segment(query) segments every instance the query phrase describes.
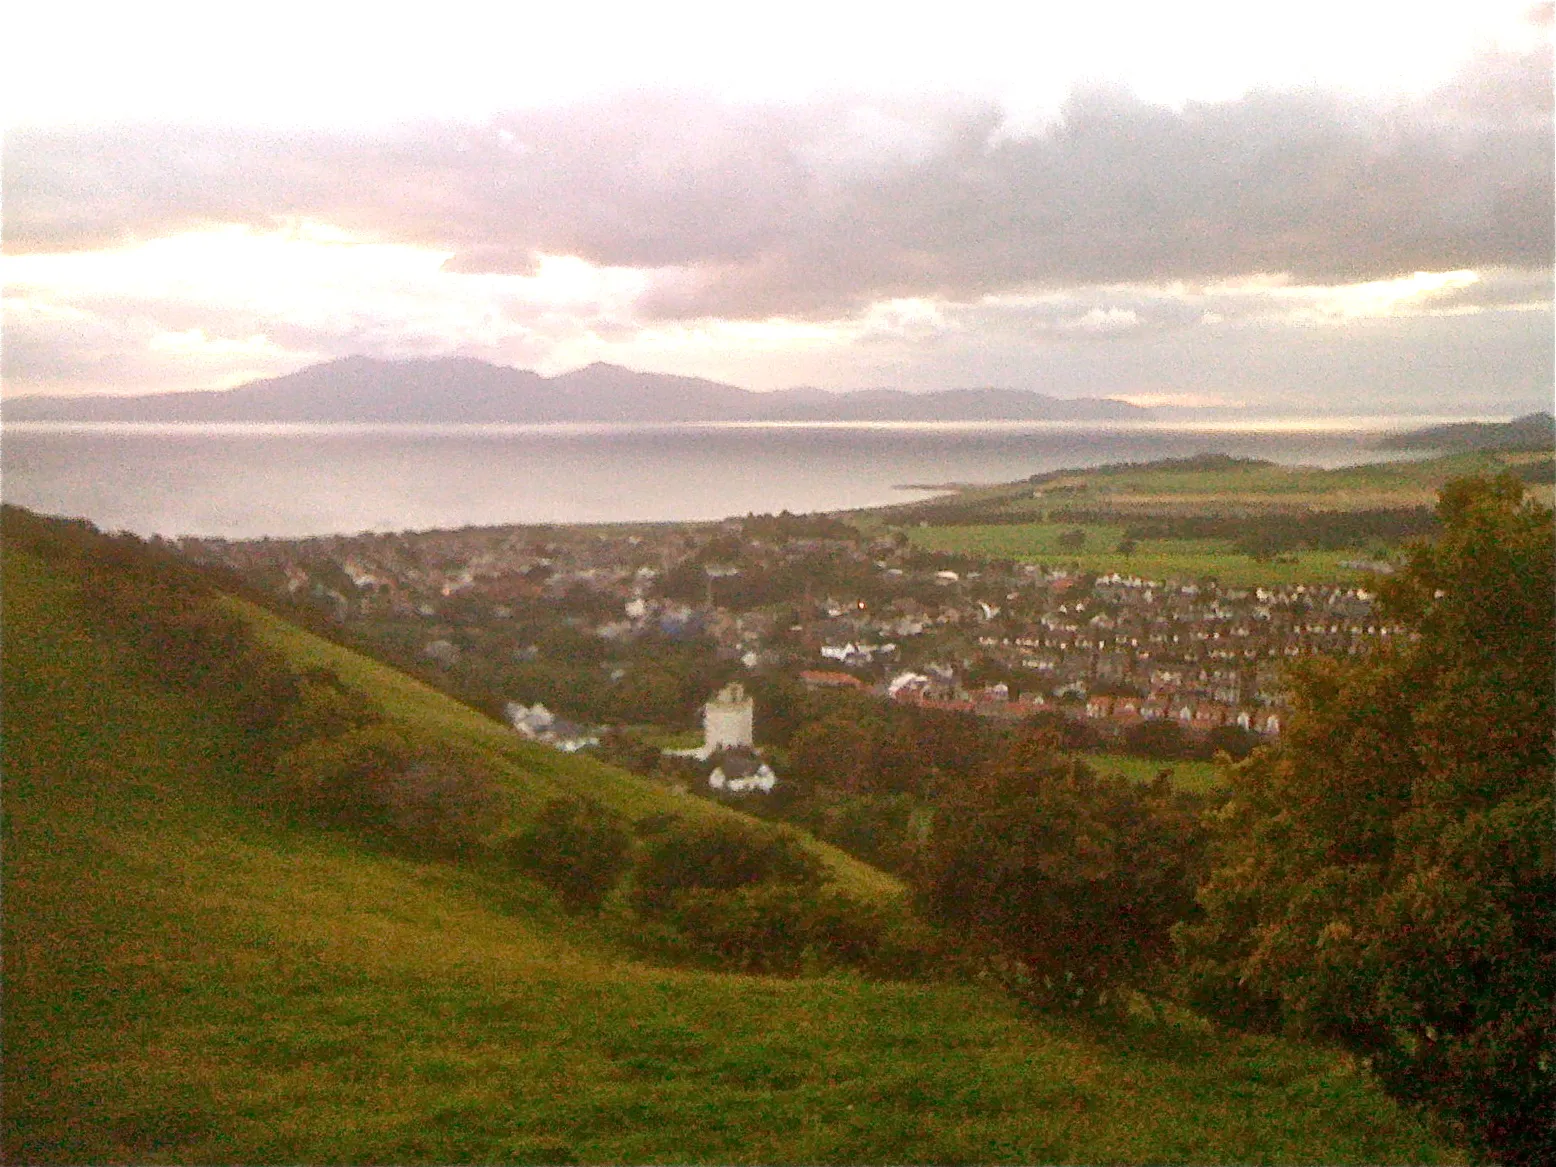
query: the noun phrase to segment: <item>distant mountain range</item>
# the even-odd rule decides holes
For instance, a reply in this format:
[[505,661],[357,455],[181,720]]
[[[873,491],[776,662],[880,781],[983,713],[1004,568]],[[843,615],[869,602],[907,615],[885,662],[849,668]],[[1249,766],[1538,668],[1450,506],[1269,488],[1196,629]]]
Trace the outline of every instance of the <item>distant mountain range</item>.
[[1474,422],[1449,424],[1392,435],[1377,443],[1377,448],[1393,450],[1489,451],[1540,450],[1556,447],[1556,419],[1550,412],[1536,412],[1507,422],[1495,423]]
[[403,423],[470,423],[796,421],[916,421],[1113,420],[1149,417],[1151,412],[1118,400],[1101,398],[1058,398],[1021,390],[982,388],[922,393],[882,390],[833,393],[809,388],[760,393],[705,379],[639,372],[600,362],[554,378],[472,359],[450,358],[389,361],[352,356],[309,367],[285,376],[255,381],[229,390],[125,396],[25,397],[4,402],[4,418],[16,421]]

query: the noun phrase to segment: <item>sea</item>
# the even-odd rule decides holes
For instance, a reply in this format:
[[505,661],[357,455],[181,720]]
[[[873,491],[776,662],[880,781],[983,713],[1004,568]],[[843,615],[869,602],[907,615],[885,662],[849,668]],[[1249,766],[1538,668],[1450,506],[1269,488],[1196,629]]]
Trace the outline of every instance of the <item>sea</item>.
[[0,498],[44,513],[86,518],[106,530],[127,530],[144,536],[293,537],[486,525],[710,520],[753,513],[835,511],[923,499],[954,485],[1007,482],[1058,469],[1216,453],[1325,467],[1399,458],[1373,448],[1382,434],[1438,420],[1360,417],[1200,424],[1161,422],[571,424],[567,425],[404,425],[12,423],[0,427]]

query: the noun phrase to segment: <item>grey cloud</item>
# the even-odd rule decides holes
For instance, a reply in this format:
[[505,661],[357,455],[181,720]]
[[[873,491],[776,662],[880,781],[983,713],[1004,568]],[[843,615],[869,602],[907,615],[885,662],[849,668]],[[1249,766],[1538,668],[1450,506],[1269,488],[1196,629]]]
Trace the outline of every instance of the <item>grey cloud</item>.
[[[124,310],[96,311],[75,304],[69,311],[49,310],[37,312],[16,309],[16,299],[7,296],[4,345],[0,352],[0,375],[7,396],[37,392],[64,393],[83,391],[154,391],[204,388],[234,366],[261,373],[284,372],[309,358],[306,351],[295,361],[283,355],[275,358],[172,359],[168,353],[155,351],[149,341],[177,323],[148,314],[144,305],[128,305]],[[253,332],[235,330],[214,335],[247,336]],[[206,317],[202,326],[212,330],[214,321]]]
[[1552,271],[1494,269],[1478,273],[1481,278],[1474,283],[1461,288],[1446,290],[1430,297],[1424,306],[1429,310],[1460,309],[1491,309],[1543,304],[1549,310],[1553,297]]
[[896,105],[843,99],[801,107],[732,105],[684,95],[638,94],[585,105],[504,115],[485,126],[423,125],[375,138],[144,127],[86,132],[15,130],[5,141],[6,248],[16,251],[85,248],[221,221],[264,225],[307,216],[375,237],[447,248],[458,272],[528,272],[541,252],[654,271],[639,311],[650,317],[835,316],[892,295],[963,299],[1001,290],[1290,272],[1299,280],[1336,282],[1455,267],[1548,268],[1553,248],[1550,54],[1486,57],[1451,86],[1414,103],[1372,107],[1317,93],[1264,93],[1172,112],[1105,89],[1074,95],[1053,127],[1021,138],[1002,133],[999,109],[970,101]]
[[[122,295],[84,295],[61,303],[37,289],[17,285],[8,289],[0,370],[8,393],[53,392],[109,387],[124,391],[205,388],[234,370],[262,364],[265,374],[286,372],[311,361],[363,354],[392,359],[443,356],[463,356],[528,367],[546,359],[558,338],[569,338],[586,325],[599,332],[593,321],[509,315],[480,335],[451,331],[370,300],[351,302],[327,319],[303,321],[281,318],[258,311],[175,297],[140,298]],[[195,331],[215,340],[238,341],[261,335],[275,350],[263,356],[157,352],[154,341],[159,335]]]
[[[1420,316],[1369,319],[1344,328],[1293,328],[1271,322],[1251,321],[1229,327],[1140,328],[1100,341],[1071,332],[1035,331],[1001,309],[982,307],[969,320],[970,326],[935,348],[863,353],[879,363],[859,368],[858,381],[924,388],[979,384],[1024,388],[1064,396],[1178,393],[1243,402],[1251,413],[1271,414],[1392,412],[1439,413],[1525,411],[1549,407],[1556,337],[1549,312],[1491,312],[1442,318]],[[910,368],[912,382],[900,378]]]

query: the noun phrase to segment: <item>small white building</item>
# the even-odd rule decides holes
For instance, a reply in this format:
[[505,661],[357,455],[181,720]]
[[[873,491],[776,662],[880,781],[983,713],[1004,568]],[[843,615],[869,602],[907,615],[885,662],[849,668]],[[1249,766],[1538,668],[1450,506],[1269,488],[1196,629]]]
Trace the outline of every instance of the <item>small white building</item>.
[[754,791],[770,793],[777,784],[776,775],[767,763],[754,755],[746,752],[733,752],[726,755],[709,775],[708,782],[711,789],[736,794],[742,794]]

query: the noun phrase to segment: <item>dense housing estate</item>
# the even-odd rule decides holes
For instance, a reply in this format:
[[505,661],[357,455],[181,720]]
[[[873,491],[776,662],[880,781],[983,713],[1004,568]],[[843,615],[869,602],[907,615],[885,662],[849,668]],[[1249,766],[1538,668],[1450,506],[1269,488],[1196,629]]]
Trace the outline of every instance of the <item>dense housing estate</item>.
[[[1232,725],[1265,736],[1280,732],[1283,665],[1308,653],[1355,653],[1368,638],[1392,634],[1374,615],[1371,594],[1355,586],[1224,587],[1210,581],[1162,581],[1115,573],[1094,576],[1060,564],[983,563],[917,551],[899,534],[868,538],[834,520],[794,521],[792,530],[769,518],[708,525],[604,528],[498,528],[259,541],[184,540],[186,553],[236,569],[264,587],[320,607],[339,622],[394,636],[440,670],[480,672],[482,662],[553,660],[577,668],[587,660],[597,693],[618,692],[629,714],[632,686],[656,651],[705,651],[730,675],[782,671],[811,687],[873,691],[882,699],[1008,720],[1054,710],[1112,734],[1152,719],[1171,720],[1193,735]],[[508,717],[519,731],[569,749],[583,748],[596,733],[565,718],[587,719],[586,708],[549,710],[530,693],[509,692]],[[748,748],[752,743],[750,699],[733,684],[708,703],[705,725],[714,750]]]

